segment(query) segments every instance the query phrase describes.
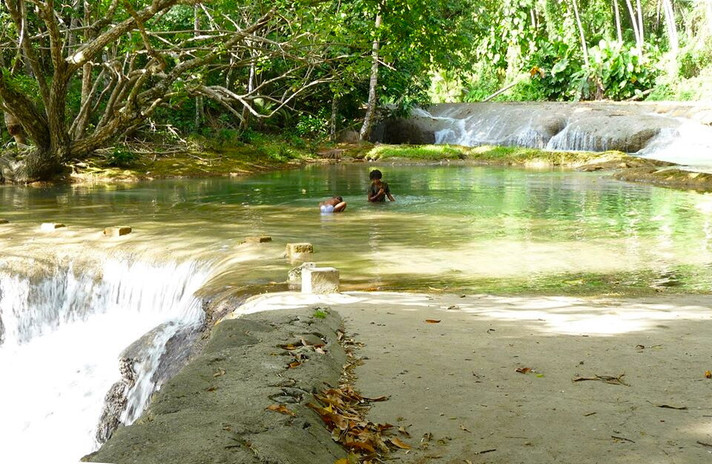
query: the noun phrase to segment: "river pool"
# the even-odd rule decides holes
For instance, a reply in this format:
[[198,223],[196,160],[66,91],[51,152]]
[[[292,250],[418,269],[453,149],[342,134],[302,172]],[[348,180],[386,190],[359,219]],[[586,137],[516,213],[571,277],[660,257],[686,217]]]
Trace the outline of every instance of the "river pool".
[[[98,248],[158,259],[194,260],[215,263],[215,285],[253,286],[282,284],[293,264],[281,257],[287,242],[311,242],[314,246],[313,262],[339,268],[344,289],[412,290],[443,290],[476,292],[551,291],[614,292],[648,288],[705,291],[711,290],[710,265],[712,261],[712,196],[619,182],[598,173],[544,171],[449,165],[379,166],[398,201],[381,204],[366,203],[369,164],[341,164],[275,172],[243,178],[171,180],[132,184],[32,188],[0,187],[1,215],[12,223],[0,227],[5,256],[33,254],[27,250],[48,245],[60,253],[64,243],[72,255],[83,255]],[[342,195],[349,205],[344,214],[320,215],[317,203],[333,194]],[[133,226],[134,233],[116,240],[101,240],[95,231],[116,224]],[[59,222],[68,226],[54,234],[39,234],[36,227],[43,222]],[[271,235],[272,242],[256,245],[239,244],[248,236]]]
[[[99,446],[94,437],[107,390],[120,379],[117,362],[123,349],[149,331],[155,334],[137,368],[143,373],[127,395],[133,412],[122,420],[133,421],[160,383],[151,374],[159,369],[165,341],[185,328],[194,331],[202,322],[204,301],[217,295],[230,296],[286,289],[287,272],[297,264],[283,257],[287,242],[311,242],[314,248],[313,262],[340,269],[342,290],[399,290],[472,293],[631,294],[675,291],[708,293],[712,288],[712,196],[615,181],[603,174],[447,165],[379,165],[397,201],[367,204],[368,164],[339,164],[260,174],[249,177],[154,181],[145,183],[26,187],[0,186],[0,217],[10,222],[0,225],[0,373],[11,382],[0,382],[0,433],[8,443],[0,451],[0,461],[75,460]],[[349,205],[344,213],[321,215],[317,203],[333,194],[342,195]],[[103,228],[116,225],[129,225],[134,231],[122,237],[104,237]],[[270,243],[245,243],[248,237],[271,236]],[[41,223],[63,223],[66,227],[42,232]]]

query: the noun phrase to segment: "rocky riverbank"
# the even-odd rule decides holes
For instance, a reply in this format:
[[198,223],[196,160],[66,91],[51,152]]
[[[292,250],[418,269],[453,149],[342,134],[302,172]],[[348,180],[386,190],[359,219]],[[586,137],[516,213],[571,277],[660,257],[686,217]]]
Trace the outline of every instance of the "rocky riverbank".
[[[305,405],[314,401],[313,395],[326,385],[337,386],[347,360],[345,351],[339,343],[339,331],[342,325],[341,317],[333,311],[308,308],[294,311],[261,313],[221,322],[214,329],[204,350],[156,393],[149,407],[135,424],[127,427],[120,427],[100,450],[86,457],[82,461],[96,462],[162,464],[172,462],[191,463],[332,463],[348,454],[334,441],[319,416]],[[298,360],[292,347],[299,347]]]

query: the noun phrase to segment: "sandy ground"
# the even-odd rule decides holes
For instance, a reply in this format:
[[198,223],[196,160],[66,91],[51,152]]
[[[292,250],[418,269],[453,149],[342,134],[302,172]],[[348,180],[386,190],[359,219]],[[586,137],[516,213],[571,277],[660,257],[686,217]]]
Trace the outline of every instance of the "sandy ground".
[[345,321],[347,333],[363,345],[358,351],[365,361],[356,370],[356,387],[366,396],[390,395],[389,401],[375,403],[369,417],[372,421],[391,423],[408,431],[410,437],[400,437],[413,448],[392,454],[393,463],[712,463],[712,379],[705,378],[705,372],[712,369],[712,298],[704,296],[663,296],[647,299],[586,299],[562,297],[509,298],[480,295],[435,295],[380,293],[351,293],[320,296],[284,293],[254,297],[242,310],[249,312],[325,305],[338,312]]

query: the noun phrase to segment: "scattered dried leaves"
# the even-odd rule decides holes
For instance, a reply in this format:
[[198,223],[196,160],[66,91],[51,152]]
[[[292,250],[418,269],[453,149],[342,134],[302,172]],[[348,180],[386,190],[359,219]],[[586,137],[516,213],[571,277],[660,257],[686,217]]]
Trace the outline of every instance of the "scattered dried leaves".
[[532,369],[528,367],[520,367],[516,369],[516,372],[524,374],[526,374],[533,371],[532,370]]
[[436,324],[441,322],[441,320],[433,319],[426,319],[425,322],[427,323]]
[[[411,446],[394,436],[389,436],[388,433],[395,433],[395,427],[389,424],[377,424],[367,420],[366,415],[371,403],[388,400],[388,396],[383,396],[371,398],[365,397],[355,390],[351,384],[354,379],[353,370],[361,361],[353,352],[353,347],[360,346],[340,331],[338,337],[347,354],[347,363],[343,368],[341,384],[338,388],[328,388],[319,393],[314,395],[316,402],[305,405],[317,413],[330,431],[333,439],[350,451],[349,459],[340,459],[335,464],[353,463],[372,464],[382,461],[382,457],[391,451],[397,449],[409,450]],[[401,433],[408,436],[404,428],[400,428]]]
[[[309,356],[305,353],[308,352],[313,351],[319,354],[326,354],[326,348],[325,350],[326,343],[322,341],[316,342],[309,342],[303,335],[299,339],[299,343],[290,343],[279,345],[278,346],[288,352],[293,357],[292,361],[288,363],[287,368],[292,369],[298,367],[303,364],[303,362],[309,359]],[[340,337],[339,340],[343,337],[343,332],[340,331],[336,334]]]

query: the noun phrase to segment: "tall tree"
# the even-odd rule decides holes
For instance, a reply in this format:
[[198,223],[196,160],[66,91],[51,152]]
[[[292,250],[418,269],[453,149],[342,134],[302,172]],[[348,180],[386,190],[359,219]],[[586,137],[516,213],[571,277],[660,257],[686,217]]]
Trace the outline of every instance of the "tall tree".
[[[50,0],[3,0],[0,4],[0,16],[8,16],[11,24],[0,31],[0,50],[31,71],[15,76],[4,66],[0,75],[0,108],[14,116],[20,123],[34,147],[20,159],[4,160],[4,171],[21,182],[53,176],[69,160],[83,157],[143,123],[180,93],[207,96],[240,113],[234,106],[245,106],[254,112],[253,101],[268,98],[278,109],[315,84],[312,71],[321,59],[316,49],[310,47],[310,37],[293,30],[283,35],[285,29],[298,29],[299,5],[293,8],[276,3],[282,9],[266,8],[260,4],[236,5],[232,2],[213,2],[214,7],[227,7],[203,30],[195,31],[192,6],[200,2],[188,0],[86,1],[76,5],[63,5]],[[256,63],[279,63],[280,72],[247,91],[239,84],[232,88],[206,83],[199,77],[217,62],[230,66],[243,67]],[[186,27],[169,29],[171,14],[185,11]],[[78,105],[73,103],[72,90],[82,88]]]

